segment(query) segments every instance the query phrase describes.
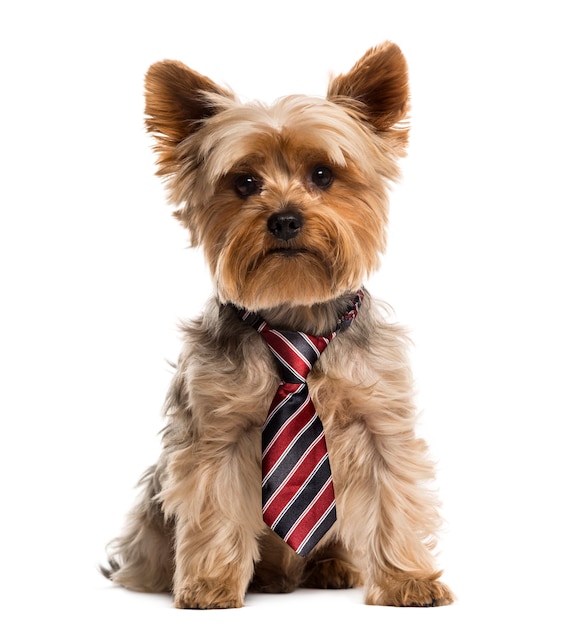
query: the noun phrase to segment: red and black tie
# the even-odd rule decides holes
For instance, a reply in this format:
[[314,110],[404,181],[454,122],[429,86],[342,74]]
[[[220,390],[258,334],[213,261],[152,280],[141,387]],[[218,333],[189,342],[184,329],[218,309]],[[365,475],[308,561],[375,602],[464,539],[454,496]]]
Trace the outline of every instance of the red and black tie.
[[353,298],[335,330],[327,336],[314,336],[301,332],[272,329],[258,314],[241,311],[241,317],[255,328],[265,340],[278,364],[281,382],[273,400],[262,433],[262,496],[263,516],[265,523],[301,556],[307,555],[328,531],[336,520],[335,498],[323,427],[310,396],[307,381],[307,377],[318,358],[338,332],[349,326],[355,317],[363,298],[363,292],[359,291]]

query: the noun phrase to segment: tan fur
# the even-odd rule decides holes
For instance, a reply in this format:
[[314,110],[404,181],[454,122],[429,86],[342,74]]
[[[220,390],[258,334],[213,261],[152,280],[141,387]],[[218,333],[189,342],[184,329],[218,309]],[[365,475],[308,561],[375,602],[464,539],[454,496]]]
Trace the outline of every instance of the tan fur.
[[[125,533],[111,544],[110,567],[102,571],[117,583],[133,589],[152,591],[172,590],[178,608],[241,607],[246,589],[283,593],[301,586],[343,588],[365,584],[367,603],[426,606],[448,604],[453,597],[440,578],[432,556],[439,521],[434,498],[425,485],[434,477],[424,442],[414,434],[415,412],[405,336],[401,328],[386,321],[385,311],[367,294],[356,320],[329,345],[308,378],[310,393],[324,425],[333,475],[338,521],[308,558],[299,557],[264,525],[261,514],[261,428],[279,380],[271,354],[259,335],[239,319],[234,306],[256,310],[273,326],[319,334],[331,332],[351,295],[375,268],[384,249],[388,213],[387,186],[398,177],[397,158],[403,156],[408,134],[404,122],[408,109],[407,69],[402,53],[390,42],[370,50],[348,73],[332,79],[326,100],[292,95],[270,106],[240,103],[234,95],[176,61],[152,65],[146,79],[147,129],[155,136],[160,175],[165,176],[176,217],[189,229],[192,243],[203,246],[216,289],[201,318],[183,326],[184,345],[166,403],[167,424],[160,461],[143,477],[143,494],[129,517]],[[268,226],[269,216],[286,211],[297,213],[302,222],[296,237],[283,241]],[[257,191],[242,195],[237,188],[237,176],[248,175],[258,181]],[[334,182],[322,187],[313,176],[316,166],[329,166]]]

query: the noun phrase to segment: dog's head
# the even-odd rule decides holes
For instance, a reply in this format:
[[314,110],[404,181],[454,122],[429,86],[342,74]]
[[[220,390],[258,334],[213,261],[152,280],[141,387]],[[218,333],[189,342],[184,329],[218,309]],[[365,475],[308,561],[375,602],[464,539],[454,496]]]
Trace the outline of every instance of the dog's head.
[[388,208],[387,185],[398,177],[397,158],[403,155],[407,140],[408,87],[406,62],[398,47],[388,42],[368,51],[349,73],[335,77],[330,83],[326,99],[290,95],[267,107],[259,103],[242,104],[232,93],[178,62],[166,61],[152,65],[146,76],[146,120],[148,131],[155,137],[158,156],[158,174],[166,179],[170,200],[178,207],[175,216],[190,230],[192,245],[203,245],[219,300],[255,310],[284,305],[309,305],[329,300],[356,289],[378,264],[379,256],[384,250]]

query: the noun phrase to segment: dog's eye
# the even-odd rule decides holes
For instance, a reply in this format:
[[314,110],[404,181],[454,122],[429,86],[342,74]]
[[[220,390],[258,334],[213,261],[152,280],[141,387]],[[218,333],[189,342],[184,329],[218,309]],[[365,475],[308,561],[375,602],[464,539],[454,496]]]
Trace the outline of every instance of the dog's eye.
[[236,176],[233,183],[235,191],[242,199],[260,193],[261,189],[261,184],[253,175],[247,174],[241,174]]
[[312,172],[311,177],[312,182],[318,187],[322,189],[327,189],[333,183],[334,177],[333,171],[327,166],[320,165],[315,167]]

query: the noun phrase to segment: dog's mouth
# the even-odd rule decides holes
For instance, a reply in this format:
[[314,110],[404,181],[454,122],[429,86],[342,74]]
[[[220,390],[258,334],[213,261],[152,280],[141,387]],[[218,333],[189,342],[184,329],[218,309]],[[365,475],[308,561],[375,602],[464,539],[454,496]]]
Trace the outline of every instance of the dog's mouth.
[[292,266],[305,264],[310,267],[325,266],[325,262],[321,255],[314,249],[300,247],[278,246],[264,251],[252,264],[249,271],[254,271],[262,263],[265,267],[268,263],[272,266],[279,269],[285,264]]
[[267,255],[280,255],[286,257],[291,257],[295,256],[299,254],[305,254],[310,252],[304,248],[274,248],[269,251]]

